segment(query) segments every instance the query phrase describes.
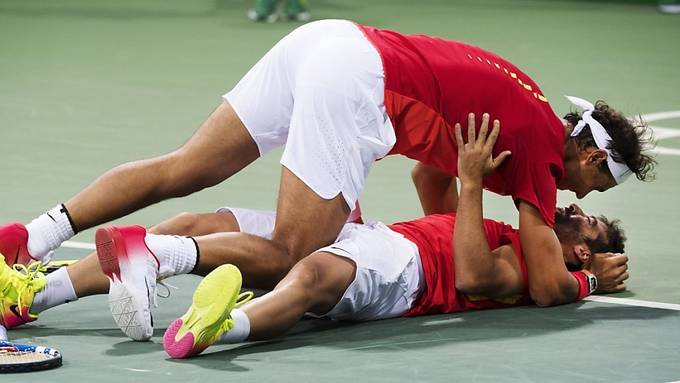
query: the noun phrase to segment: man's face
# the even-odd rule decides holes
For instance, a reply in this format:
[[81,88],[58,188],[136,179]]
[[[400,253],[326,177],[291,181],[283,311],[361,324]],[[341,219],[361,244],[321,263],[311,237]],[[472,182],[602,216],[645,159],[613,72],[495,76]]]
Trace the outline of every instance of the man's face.
[[555,217],[555,225],[554,230],[561,244],[565,263],[568,269],[573,271],[582,269],[590,260],[592,255],[586,241],[593,240],[606,235],[608,227],[606,223],[596,217],[587,215],[583,211],[577,204],[572,204],[567,207],[562,208],[558,208]]
[[571,164],[565,164],[564,175],[560,183],[560,188],[570,190],[574,192],[578,199],[582,199],[588,194],[593,191],[603,192],[617,185],[613,177],[600,169],[600,165],[604,162],[606,162],[607,152],[601,149],[587,148],[578,151],[578,161],[575,161]]

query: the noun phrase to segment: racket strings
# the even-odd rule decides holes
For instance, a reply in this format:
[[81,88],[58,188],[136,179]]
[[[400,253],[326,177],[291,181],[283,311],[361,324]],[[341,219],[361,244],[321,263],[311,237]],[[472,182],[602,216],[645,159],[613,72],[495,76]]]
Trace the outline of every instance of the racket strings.
[[62,365],[62,357],[58,350],[46,347],[4,341],[0,343],[0,373],[10,373],[17,372],[38,371],[58,367]]
[[54,358],[52,355],[39,352],[20,350],[16,348],[10,347],[2,347],[0,350],[0,365],[25,364],[25,363],[40,362],[48,360]]

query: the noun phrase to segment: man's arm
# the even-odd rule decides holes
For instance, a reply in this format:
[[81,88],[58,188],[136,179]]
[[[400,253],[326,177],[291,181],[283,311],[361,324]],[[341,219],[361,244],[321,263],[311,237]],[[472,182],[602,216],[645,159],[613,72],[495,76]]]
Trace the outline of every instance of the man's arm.
[[456,177],[450,175],[435,167],[418,162],[412,170],[411,177],[417,192],[423,211],[425,215],[449,213],[456,211],[458,199]]
[[527,265],[530,297],[538,306],[547,306],[567,303],[575,301],[579,292],[579,284],[575,277],[568,271],[565,265],[561,247],[558,239],[552,228],[548,226],[537,208],[531,204],[520,200],[519,213],[520,238],[524,256]]
[[493,129],[487,138],[489,116],[484,114],[479,133],[479,138],[475,140],[474,115],[468,117],[468,143],[464,145],[460,125],[456,124],[455,131],[458,143],[458,171],[461,181],[461,192],[459,198],[454,231],[454,263],[456,288],[464,293],[485,295],[490,298],[498,298],[519,293],[524,288],[519,264],[511,247],[506,246],[490,251],[483,224],[482,189],[482,180],[485,175],[496,169],[510,153],[505,151],[494,160],[491,153],[500,128],[499,122],[495,120]]
[[511,246],[505,246],[491,251],[484,231],[482,213],[482,190],[480,186],[463,183],[461,188],[454,232],[454,253],[455,285],[456,289],[467,294],[482,295],[491,298],[501,298],[520,293],[524,287],[520,266]]

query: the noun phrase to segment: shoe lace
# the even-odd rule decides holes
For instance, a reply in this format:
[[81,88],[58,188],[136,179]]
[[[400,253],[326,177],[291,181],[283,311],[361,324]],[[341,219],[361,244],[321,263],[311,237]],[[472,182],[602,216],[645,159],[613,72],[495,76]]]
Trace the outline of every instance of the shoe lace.
[[[171,290],[178,290],[181,289],[165,281],[165,278],[161,278],[157,280],[157,286],[161,286],[165,288],[166,295],[162,294],[157,290],[152,303],[155,307],[159,307],[155,298],[158,297],[165,299],[169,298],[171,294]],[[248,291],[239,294],[236,301],[234,307],[237,308],[243,305],[249,301],[254,297],[254,293],[252,291]]]
[[[46,266],[52,259],[54,255],[55,251],[54,250],[50,250],[45,256],[43,256],[41,260]],[[40,261],[36,261],[36,262],[40,262]],[[35,263],[34,261],[33,263]]]
[[234,308],[237,308],[243,305],[249,301],[254,297],[254,293],[251,291],[245,291],[247,292],[240,293],[237,298]]
[[170,297],[171,293],[171,289],[178,290],[179,290],[179,288],[173,285],[168,283],[163,279],[159,279],[158,281],[157,279],[157,285],[164,287],[167,294],[165,295],[159,294],[161,293],[157,291],[156,296],[165,299]]
[[[240,307],[245,304],[249,301],[254,297],[254,293],[251,291],[245,291],[247,292],[240,293],[237,297],[236,302],[232,309]],[[230,330],[233,326],[233,320],[230,314],[222,324],[222,328],[225,332]]]
[[[43,275],[40,270],[44,267],[41,261],[36,261],[26,266],[22,264],[16,264],[12,266],[14,273],[13,272],[14,279],[12,283],[16,291],[17,297],[17,305],[20,309],[22,306],[22,302],[21,302],[24,291],[32,286],[32,282],[34,279]],[[26,282],[24,283],[16,283],[18,282]]]

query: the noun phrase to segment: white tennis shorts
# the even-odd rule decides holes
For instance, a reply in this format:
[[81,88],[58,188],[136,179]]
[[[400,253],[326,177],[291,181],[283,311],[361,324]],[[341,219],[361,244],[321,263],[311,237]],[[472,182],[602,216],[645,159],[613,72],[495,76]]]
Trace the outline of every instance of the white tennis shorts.
[[[380,222],[363,224],[346,223],[334,244],[317,250],[335,254],[352,260],[356,266],[355,278],[334,308],[323,316],[336,320],[357,321],[366,321],[398,317],[407,312],[424,289],[424,277],[418,249],[416,245]],[[220,208],[218,212],[230,211],[235,217],[242,232],[269,238],[274,229],[275,215],[274,211],[265,211],[236,208]]]
[[276,147],[286,145],[280,162],[323,199],[331,199],[341,193],[352,210],[364,185],[364,181],[374,161],[387,155],[397,140],[384,105],[384,73],[382,63],[378,52],[355,24],[342,20],[324,20],[306,24],[296,29],[276,44],[240,81],[235,87],[223,97],[233,108],[258,146],[261,156]]

